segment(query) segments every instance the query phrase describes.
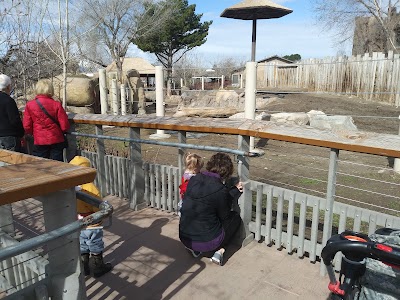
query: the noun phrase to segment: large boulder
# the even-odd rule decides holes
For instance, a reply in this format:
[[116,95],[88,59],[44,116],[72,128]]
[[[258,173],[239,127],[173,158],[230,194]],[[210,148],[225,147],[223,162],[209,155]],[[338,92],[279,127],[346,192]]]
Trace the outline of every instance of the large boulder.
[[167,105],[177,105],[182,102],[182,97],[178,95],[172,95],[170,96],[165,98],[164,100]]
[[[79,76],[81,77],[68,77],[66,86],[67,90],[67,106],[83,107],[87,106],[91,106],[94,108],[99,107],[100,102],[99,93],[99,82],[98,78],[92,78],[86,77]],[[53,79],[54,91],[54,97],[63,100],[63,85],[62,76],[58,76]]]
[[235,91],[231,90],[219,90],[216,94],[215,101],[214,103],[215,107],[237,107],[239,100],[239,96]]
[[174,117],[191,117],[189,116],[195,117],[193,116],[202,117],[228,117],[237,113],[239,111],[235,108],[228,108],[230,107],[224,108],[202,107],[186,107],[188,108],[183,108],[177,111],[174,115]]
[[333,116],[319,115],[315,115],[311,118],[310,122],[310,126],[316,128],[320,129],[339,130],[352,131],[356,131],[358,130],[351,116]]
[[91,107],[83,107],[71,106],[67,106],[67,111],[70,112],[78,114],[92,114],[94,113],[94,109]]
[[271,114],[271,119],[269,119],[273,122],[280,123],[284,123],[294,125],[306,125],[309,123],[309,119],[307,114],[305,113],[274,113],[276,114]]
[[[260,113],[262,114],[258,114],[255,116],[255,120],[270,121],[271,115],[264,112]],[[240,113],[235,114],[229,117],[231,119],[243,119],[245,118],[245,114],[244,112],[240,112]]]

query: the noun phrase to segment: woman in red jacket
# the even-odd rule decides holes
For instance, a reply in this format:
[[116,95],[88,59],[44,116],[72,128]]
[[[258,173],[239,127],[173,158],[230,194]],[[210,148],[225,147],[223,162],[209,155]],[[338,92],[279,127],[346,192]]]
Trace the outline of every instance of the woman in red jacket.
[[24,111],[23,124],[26,134],[31,134],[34,138],[34,145],[32,154],[36,156],[53,159],[54,160],[63,161],[63,150],[65,147],[65,142],[64,133],[68,131],[70,127],[67,115],[60,102],[56,101],[52,98],[54,91],[53,85],[51,81],[47,79],[42,79],[36,85],[36,95],[35,99],[28,102]]

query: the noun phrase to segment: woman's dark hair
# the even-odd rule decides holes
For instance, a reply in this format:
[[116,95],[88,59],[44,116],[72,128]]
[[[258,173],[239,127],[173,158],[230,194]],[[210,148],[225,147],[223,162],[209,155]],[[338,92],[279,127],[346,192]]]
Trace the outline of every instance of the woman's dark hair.
[[229,178],[233,173],[233,164],[231,159],[227,154],[223,153],[216,153],[211,157],[207,163],[206,168],[209,172],[211,172],[219,174],[221,178],[225,180]]

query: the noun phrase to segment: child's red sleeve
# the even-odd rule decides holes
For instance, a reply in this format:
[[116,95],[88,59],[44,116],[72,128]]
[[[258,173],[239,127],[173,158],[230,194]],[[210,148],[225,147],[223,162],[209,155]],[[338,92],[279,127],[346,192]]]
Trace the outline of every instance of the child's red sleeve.
[[189,180],[185,179],[182,176],[182,182],[180,186],[179,185],[180,193],[181,198],[183,198],[184,193],[185,194]]

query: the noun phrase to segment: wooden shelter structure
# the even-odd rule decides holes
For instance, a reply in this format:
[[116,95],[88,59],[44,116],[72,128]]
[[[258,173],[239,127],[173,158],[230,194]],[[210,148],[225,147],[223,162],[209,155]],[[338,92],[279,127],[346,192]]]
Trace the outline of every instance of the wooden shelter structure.
[[[122,70],[122,74],[126,74],[127,71],[134,69],[138,71],[140,75],[141,80],[145,88],[148,87],[155,87],[155,66],[153,65],[143,58],[139,57],[133,57],[131,58],[127,57],[123,59]],[[106,67],[106,71],[110,79],[117,79],[117,68],[115,62]]]

